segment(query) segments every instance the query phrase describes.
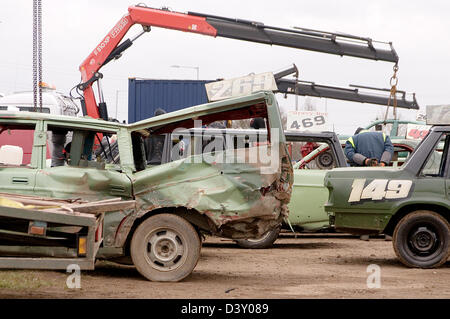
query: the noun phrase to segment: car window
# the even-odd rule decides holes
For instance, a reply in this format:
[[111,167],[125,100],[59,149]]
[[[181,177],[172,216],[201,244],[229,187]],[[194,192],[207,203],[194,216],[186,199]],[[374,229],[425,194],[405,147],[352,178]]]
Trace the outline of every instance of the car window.
[[[135,133],[141,135],[144,148],[144,155],[147,167],[162,164],[191,156],[202,154],[208,154],[212,155],[225,150],[265,146],[270,145],[270,137],[267,137],[267,131],[266,126],[268,122],[266,105],[262,104],[256,104],[247,107],[202,115],[192,119],[187,119],[170,123],[163,125],[140,129]],[[236,127],[242,125],[253,127],[253,123],[258,123],[258,128],[249,129],[246,127],[249,132],[244,134],[233,132],[231,128],[237,128],[244,129],[244,127]],[[135,147],[139,147],[140,142],[136,138],[133,142],[133,153]],[[135,167],[141,159],[135,159]],[[263,132],[263,136],[259,136],[259,132]],[[134,154],[140,158],[141,154]]]
[[25,166],[30,165],[31,161],[35,128],[35,124],[24,125],[18,124],[0,124],[0,164]]
[[[165,157],[163,156],[165,148],[166,142],[167,137],[168,139],[168,134],[159,134],[157,135],[152,135],[145,138],[142,141],[144,148],[144,152],[143,156],[145,157],[145,161],[147,165],[159,165],[167,161]],[[134,139],[133,149],[140,149],[141,141]],[[136,161],[136,154],[140,159],[141,154],[133,153]],[[174,140],[174,146],[176,141]]]
[[328,143],[308,142],[289,142],[292,159],[296,161],[296,164],[294,164],[294,169],[330,169],[334,168],[338,166],[335,154],[332,149]]
[[398,143],[394,143],[394,152],[392,156],[391,161],[388,166],[398,167],[403,165],[407,160],[414,149],[414,147],[409,145]]
[[445,138],[445,146],[443,151],[441,151],[441,147],[440,142],[436,144],[434,149],[431,153],[422,169],[421,174],[423,176],[441,177],[444,175],[444,171],[446,164],[447,155],[449,146],[449,142],[450,134],[444,134],[443,138]]
[[108,134],[104,132],[84,129],[50,125],[47,131],[47,144],[51,154],[47,161],[47,167],[69,166],[84,167],[90,167],[102,169],[109,163],[117,163],[116,158],[118,155],[118,148],[115,142],[115,135]]

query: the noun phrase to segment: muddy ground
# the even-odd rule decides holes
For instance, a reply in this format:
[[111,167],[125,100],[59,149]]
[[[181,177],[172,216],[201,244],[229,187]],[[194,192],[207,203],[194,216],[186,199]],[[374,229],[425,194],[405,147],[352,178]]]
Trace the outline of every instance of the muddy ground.
[[[379,237],[365,241],[343,234],[298,234],[296,239],[292,233],[285,232],[281,234],[272,249],[254,250],[238,248],[232,241],[218,238],[207,238],[203,245],[200,260],[193,273],[184,281],[176,283],[159,283],[146,281],[132,266],[122,266],[107,262],[97,262],[95,271],[83,271],[81,278],[81,289],[68,289],[66,285],[67,273],[63,271],[39,271],[5,270],[0,271],[0,298],[191,298],[195,299],[224,298],[269,298],[273,299],[314,298],[450,298],[450,261],[440,268],[427,270],[406,268],[397,260],[392,247],[392,242]],[[380,288],[368,288],[367,283],[368,276],[367,267],[372,264],[379,265],[381,272]]]

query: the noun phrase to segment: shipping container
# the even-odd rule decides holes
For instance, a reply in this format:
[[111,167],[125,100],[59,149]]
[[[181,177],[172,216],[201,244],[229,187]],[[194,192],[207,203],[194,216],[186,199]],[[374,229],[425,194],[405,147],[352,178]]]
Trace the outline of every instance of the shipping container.
[[203,104],[208,102],[205,86],[203,85],[213,81],[207,80],[172,80],[150,79],[145,79],[129,78],[128,103],[128,123],[132,123],[138,121],[154,116],[155,110],[160,108],[167,112],[171,112],[195,105]]

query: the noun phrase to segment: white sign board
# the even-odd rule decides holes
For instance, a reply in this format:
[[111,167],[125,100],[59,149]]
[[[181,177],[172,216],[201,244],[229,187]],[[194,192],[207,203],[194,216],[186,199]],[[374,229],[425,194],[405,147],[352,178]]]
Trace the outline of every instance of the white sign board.
[[273,75],[271,72],[256,74],[215,82],[205,84],[208,100],[212,102],[229,98],[247,95],[262,90],[277,91],[278,89]]
[[328,113],[324,112],[310,111],[288,111],[287,118],[287,130],[296,131],[331,131],[332,127],[328,120]]
[[419,140],[424,138],[428,133],[431,127],[431,125],[425,125],[415,124],[407,123],[406,139],[414,139]]
[[426,124],[431,125],[449,125],[450,123],[450,104],[448,105],[427,105],[426,108]]

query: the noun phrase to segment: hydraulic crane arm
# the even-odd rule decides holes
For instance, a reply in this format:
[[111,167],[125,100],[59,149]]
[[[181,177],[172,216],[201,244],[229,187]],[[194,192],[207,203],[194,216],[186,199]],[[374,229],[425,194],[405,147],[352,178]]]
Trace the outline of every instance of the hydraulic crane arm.
[[[366,86],[349,85],[355,89],[336,87],[337,86],[319,85],[313,82],[298,80],[299,72],[298,67],[294,64],[290,67],[279,71],[273,74],[278,89],[277,93],[290,94],[296,95],[329,98],[340,100],[345,100],[355,102],[377,104],[386,106],[394,102],[389,100],[391,90],[387,89],[383,89]],[[395,94],[397,99],[397,107],[408,109],[420,109],[414,93],[412,93],[412,100],[407,100],[405,91],[397,90]],[[377,92],[372,94],[370,93],[362,92],[358,89],[365,89]],[[293,75],[296,79],[284,79],[284,77],[289,75]],[[387,95],[382,93],[388,92],[390,93]]]
[[[388,105],[389,99],[389,94],[385,95],[381,95],[380,92],[391,92],[387,89],[380,89],[369,87],[351,85],[355,89],[337,87],[333,86],[319,85],[313,82],[301,81],[290,79],[277,79],[276,81],[279,93],[292,94],[304,96],[309,96],[335,99],[355,102],[376,104],[381,105]],[[419,106],[414,93],[413,94],[413,100],[406,100],[406,92],[402,91],[397,91],[397,107],[401,108],[418,110]],[[359,91],[360,88],[378,91],[378,94],[372,94]],[[392,101],[389,103],[392,105]]]
[[134,40],[128,39],[120,43],[133,24],[139,24],[143,26],[144,32],[149,31],[151,26],[201,34],[216,37],[218,36],[248,41],[315,51],[332,54],[351,56],[368,59],[398,63],[398,57],[391,43],[388,51],[375,48],[371,39],[336,33],[332,33],[306,29],[288,29],[266,26],[262,23],[190,12],[186,13],[173,12],[166,9],[156,9],[143,6],[130,6],[127,12],[83,62],[80,66],[81,83],[76,87],[83,92],[82,107],[84,115],[88,115],[95,118],[107,119],[107,111],[99,82],[99,102],[98,107],[96,102],[92,84],[102,78],[100,68],[113,59],[119,58],[124,50],[131,46]]
[[217,32],[216,36],[274,45],[284,46],[294,48],[315,51],[343,56],[349,56],[375,60],[379,60],[397,63],[399,58],[391,43],[389,50],[374,48],[372,39],[339,33],[334,33],[302,28],[289,29],[269,26],[259,22],[228,18],[193,12],[187,13],[193,16],[204,17],[206,20]]
[[81,83],[76,87],[83,92],[82,106],[83,114],[96,118],[102,118],[107,120],[107,110],[103,98],[100,85],[99,88],[99,94],[100,102],[98,106],[96,102],[92,84],[102,78],[102,74],[99,72],[100,68],[113,59],[117,59],[121,56],[122,52],[131,46],[134,40],[127,39],[123,43],[119,44],[125,35],[134,24],[142,24],[145,33],[150,31],[150,27],[153,26],[213,36],[216,36],[216,32],[213,27],[206,23],[204,18],[197,17],[165,10],[136,6],[128,7],[128,14],[122,17],[120,20],[82,63],[79,68],[81,75]]

